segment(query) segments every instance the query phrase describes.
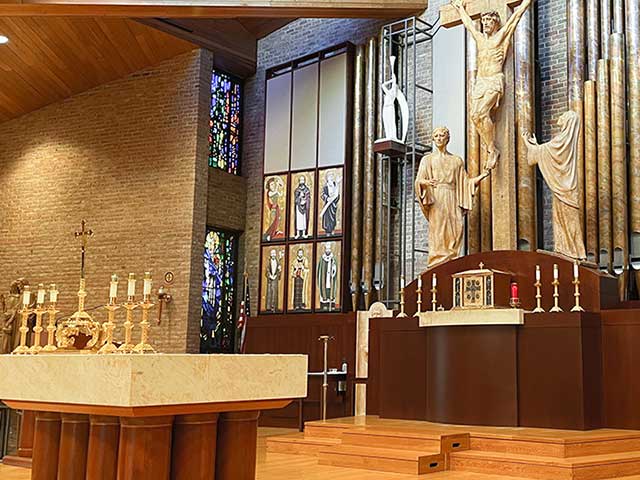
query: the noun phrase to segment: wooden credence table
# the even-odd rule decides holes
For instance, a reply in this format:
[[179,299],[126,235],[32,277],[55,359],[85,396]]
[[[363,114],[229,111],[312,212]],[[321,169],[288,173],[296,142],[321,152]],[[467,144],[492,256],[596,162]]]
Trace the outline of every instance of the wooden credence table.
[[56,354],[31,356],[0,356],[0,397],[10,408],[36,411],[36,419],[31,480],[215,480],[246,480],[255,478],[257,422],[261,410],[282,408],[294,399],[306,396],[307,357],[303,355],[73,355]]

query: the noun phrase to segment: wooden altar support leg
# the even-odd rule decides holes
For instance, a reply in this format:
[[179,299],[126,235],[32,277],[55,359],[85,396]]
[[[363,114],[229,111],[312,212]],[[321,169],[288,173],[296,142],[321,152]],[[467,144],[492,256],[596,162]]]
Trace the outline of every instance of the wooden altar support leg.
[[31,458],[33,454],[33,447],[35,427],[35,420],[36,412],[27,410],[22,412],[22,420],[20,426],[20,431],[18,449],[18,457]]
[[171,441],[173,416],[161,416],[157,417],[148,417],[136,418],[120,417],[120,430],[117,480],[160,480],[169,478],[171,457]]
[[59,413],[47,412],[36,412],[35,431],[33,447],[32,468],[31,480],[56,480],[57,476],[61,426]]
[[214,480],[215,474],[217,428],[218,416],[217,412],[207,414],[200,414],[176,416],[173,429],[172,463],[171,470],[171,480]]
[[257,423],[260,411],[247,411],[245,412],[233,412],[221,414],[218,427],[216,463],[216,480],[254,480],[256,468],[257,428]]
[[85,480],[87,461],[87,453],[89,433],[89,419],[88,415],[73,414],[61,414],[61,421],[60,444],[58,463],[58,478],[68,480]]
[[87,459],[87,463],[86,480],[116,480],[117,476],[118,449],[119,439],[120,423],[118,417],[92,415],[90,418],[90,426]]

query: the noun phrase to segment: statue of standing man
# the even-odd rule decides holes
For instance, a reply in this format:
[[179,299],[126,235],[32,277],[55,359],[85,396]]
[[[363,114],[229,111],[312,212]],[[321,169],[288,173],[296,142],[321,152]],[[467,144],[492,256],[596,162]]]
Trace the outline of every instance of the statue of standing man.
[[495,143],[496,129],[492,114],[499,106],[504,93],[505,83],[503,68],[512,37],[519,21],[533,0],[525,0],[515,10],[504,26],[500,27],[501,18],[497,11],[484,12],[481,16],[482,31],[477,30],[473,21],[466,11],[464,5],[464,0],[453,0],[452,5],[458,12],[465,27],[472,34],[477,46],[477,64],[478,68],[475,83],[471,93],[471,107],[470,116],[487,151],[489,157],[483,168],[491,170],[496,165],[500,152]]

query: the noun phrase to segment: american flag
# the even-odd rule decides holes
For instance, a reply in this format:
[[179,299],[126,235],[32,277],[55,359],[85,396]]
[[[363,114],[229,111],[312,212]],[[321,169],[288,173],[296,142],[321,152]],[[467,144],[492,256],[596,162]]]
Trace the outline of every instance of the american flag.
[[245,271],[244,276],[243,295],[240,307],[240,315],[237,324],[237,329],[240,334],[240,339],[238,347],[239,353],[245,353],[245,347],[247,322],[250,316],[250,294],[248,278],[248,274]]

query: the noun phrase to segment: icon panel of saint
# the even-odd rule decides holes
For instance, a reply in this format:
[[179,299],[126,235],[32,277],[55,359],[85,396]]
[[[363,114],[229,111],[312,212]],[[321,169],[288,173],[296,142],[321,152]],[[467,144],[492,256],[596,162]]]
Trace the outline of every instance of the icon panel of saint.
[[332,168],[319,171],[318,208],[318,236],[323,237],[340,236],[343,232],[342,222],[343,194],[342,190],[343,176],[343,168]]
[[315,173],[312,171],[296,172],[291,174],[291,185],[292,191],[290,203],[290,211],[289,216],[290,220],[289,235],[289,239],[301,240],[313,237],[315,197]]
[[265,176],[264,180],[263,195],[262,240],[266,242],[285,240],[286,220],[287,174]]
[[316,252],[315,269],[316,281],[315,308],[316,312],[333,312],[340,311],[342,307],[341,302],[341,270],[342,266],[341,249],[341,241],[325,241],[316,243]]
[[282,313],[284,310],[284,292],[286,271],[285,270],[285,246],[281,245],[275,245],[271,246],[263,246],[262,251],[261,274],[260,313]]
[[312,293],[313,267],[313,244],[309,243],[297,243],[295,244],[290,244],[288,257],[289,261],[288,270],[288,299],[287,310],[289,313],[302,312],[311,312],[313,301]]

